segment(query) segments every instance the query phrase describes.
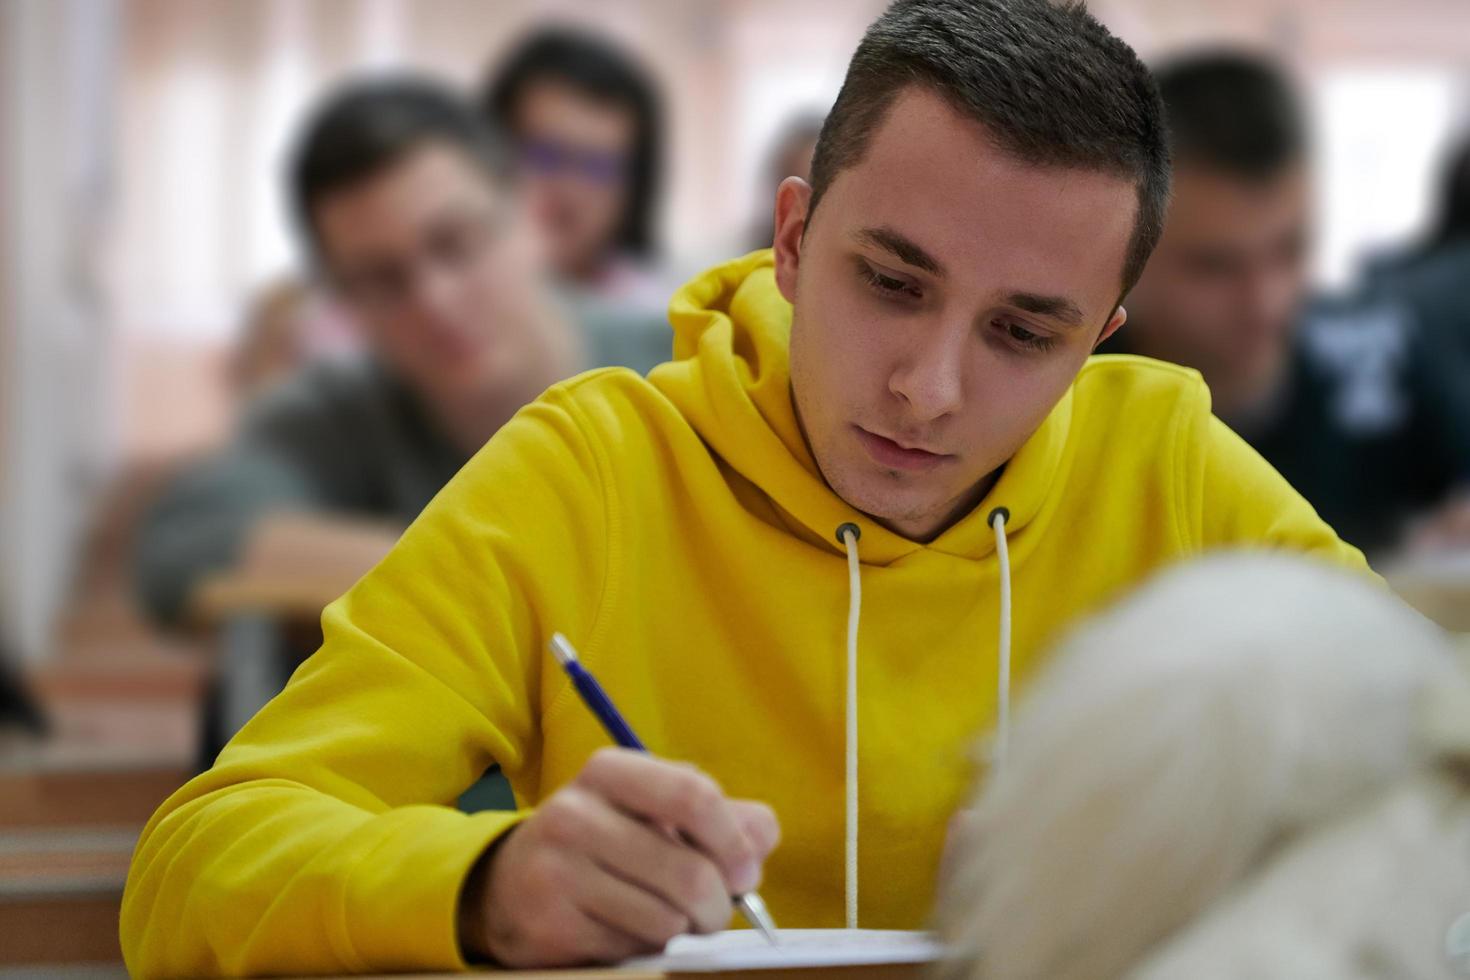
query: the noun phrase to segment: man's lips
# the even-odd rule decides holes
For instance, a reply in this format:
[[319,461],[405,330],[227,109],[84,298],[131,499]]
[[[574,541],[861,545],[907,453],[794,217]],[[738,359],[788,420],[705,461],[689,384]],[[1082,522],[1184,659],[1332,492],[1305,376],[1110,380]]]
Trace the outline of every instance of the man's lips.
[[859,440],[872,458],[882,467],[915,471],[928,471],[954,457],[948,454],[937,453],[917,447],[906,447],[893,440],[869,431],[859,426],[853,426]]

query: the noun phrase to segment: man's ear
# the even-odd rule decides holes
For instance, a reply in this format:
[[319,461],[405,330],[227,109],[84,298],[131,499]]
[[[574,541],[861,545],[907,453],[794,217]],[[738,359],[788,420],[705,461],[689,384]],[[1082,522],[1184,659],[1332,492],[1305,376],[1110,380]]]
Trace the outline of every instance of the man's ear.
[[1105,326],[1094,346],[1094,351],[1118,330],[1127,321],[1127,310],[1120,304],[1113,315]]
[[794,176],[783,180],[779,186],[775,200],[773,241],[776,282],[781,293],[790,302],[795,303],[801,244],[806,225],[812,189],[806,181]]

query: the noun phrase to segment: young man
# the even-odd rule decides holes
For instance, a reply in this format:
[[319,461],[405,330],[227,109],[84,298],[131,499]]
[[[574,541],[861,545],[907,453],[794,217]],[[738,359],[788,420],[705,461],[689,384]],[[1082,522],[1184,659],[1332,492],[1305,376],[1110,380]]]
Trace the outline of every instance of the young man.
[[[1470,385],[1456,375],[1455,360],[1417,327],[1407,306],[1383,296],[1308,302],[1309,182],[1305,120],[1289,81],[1273,66],[1251,55],[1221,52],[1190,56],[1163,67],[1157,75],[1173,137],[1175,173],[1173,198],[1163,236],[1138,285],[1128,294],[1129,327],[1104,349],[1133,352],[1197,368],[1213,392],[1215,411],[1286,477],[1346,539],[1374,554],[1398,545],[1411,519],[1445,503],[1457,487],[1470,486]],[[1453,511],[1445,511],[1442,527],[1454,527]]]
[[363,329],[369,356],[361,361],[317,365],[254,403],[229,449],[181,475],[160,499],[141,530],[138,579],[148,608],[163,622],[181,619],[197,585],[210,574],[240,562],[267,575],[277,569],[337,582],[344,591],[388,551],[402,530],[484,442],[521,406],[585,365],[578,337],[535,288],[539,267],[525,246],[524,219],[507,183],[504,152],[460,97],[427,81],[396,79],[353,86],[327,102],[303,130],[289,178],[294,217],[317,269]]
[[[975,732],[994,728],[1005,641],[1023,685],[1056,632],[1165,564],[1216,547],[1285,548],[1364,567],[1278,475],[1210,415],[1207,391],[1192,371],[1131,358],[1086,362],[1095,343],[1125,320],[1117,302],[1141,270],[1161,226],[1169,174],[1161,111],[1147,69],[1081,8],[1034,0],[903,0],[866,33],[820,139],[810,184],[789,179],[777,196],[775,249],[738,259],[693,281],[672,302],[676,358],[644,379],[619,371],[591,373],[551,391],[497,434],[365,579],[325,613],[326,644],[203,774],[165,803],[144,833],[131,870],[121,929],[129,966],[142,973],[419,969],[483,960],[514,966],[612,960],[730,921],[730,896],[758,886],[780,926],[918,927],[928,914],[947,819],[973,782],[967,755]],[[655,755],[615,751],[545,650],[553,631],[567,634]],[[443,806],[493,759],[506,769],[524,810],[464,816]],[[1000,633],[1007,586],[1015,596],[1013,635]]]

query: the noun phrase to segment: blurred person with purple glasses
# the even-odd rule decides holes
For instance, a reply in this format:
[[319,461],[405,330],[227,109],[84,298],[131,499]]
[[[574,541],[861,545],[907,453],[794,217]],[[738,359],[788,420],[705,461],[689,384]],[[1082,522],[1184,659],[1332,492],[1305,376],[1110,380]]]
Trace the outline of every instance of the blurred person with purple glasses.
[[143,600],[155,618],[170,625],[182,620],[197,589],[209,575],[232,568],[313,576],[343,592],[388,552],[405,526],[509,417],[548,386],[586,367],[579,338],[538,285],[542,267],[523,204],[512,190],[506,149],[460,97],[427,79],[400,77],[348,85],[321,104],[301,133],[290,164],[289,191],[295,222],[313,269],[362,331],[366,356],[319,362],[252,401],[229,448],[180,474],[153,508],[141,532],[136,571]]
[[1470,482],[1470,386],[1457,377],[1403,304],[1368,292],[1333,298],[1309,295],[1308,268],[1311,228],[1307,124],[1292,85],[1275,65],[1250,53],[1220,50],[1181,56],[1155,72],[1170,126],[1175,172],[1173,196],[1161,241],[1127,300],[1128,327],[1103,345],[1104,352],[1136,353],[1197,368],[1209,384],[1216,413],[1270,462],[1345,539],[1381,559],[1402,545],[1416,528],[1420,544],[1454,542],[1457,526],[1470,526],[1457,496]]
[[603,361],[626,365],[642,373],[671,356],[672,338],[666,318],[667,300],[679,281],[665,274],[659,262],[656,227],[662,165],[663,117],[658,89],[646,70],[632,55],[606,39],[580,28],[544,27],[528,35],[486,76],[480,108],[492,127],[509,135],[514,144],[516,172],[558,281],[558,297]]

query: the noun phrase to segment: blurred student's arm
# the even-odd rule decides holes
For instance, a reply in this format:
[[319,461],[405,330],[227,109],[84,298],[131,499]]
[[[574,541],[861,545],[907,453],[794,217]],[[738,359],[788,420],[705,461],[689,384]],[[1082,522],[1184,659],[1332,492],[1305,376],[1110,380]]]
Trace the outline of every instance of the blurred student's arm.
[[[134,562],[137,588],[147,610],[161,623],[176,624],[184,618],[199,586],[214,574],[235,568],[267,575],[282,572],[329,580],[341,586],[331,594],[340,595],[388,551],[402,526],[345,513],[363,508],[364,477],[355,447],[362,441],[345,439],[343,429],[353,423],[353,405],[326,376],[307,374],[253,406],[230,446],[184,470],[166,487],[140,526]],[[362,411],[355,428],[368,429],[374,415]]]
[[323,510],[305,477],[288,463],[257,447],[237,447],[200,463],[176,477],[146,516],[140,528],[134,565],[137,588],[147,610],[160,622],[172,625],[185,620],[197,589],[212,576],[231,569],[263,575],[284,575],[332,584],[332,595],[342,594],[390,549],[401,529],[385,521],[332,514]]
[[1186,519],[1201,550],[1228,548],[1263,548],[1293,551],[1356,571],[1369,571],[1362,552],[1343,541],[1312,507],[1266,460],[1213,414],[1206,414],[1192,426],[1199,452],[1185,455],[1193,479],[1185,481],[1195,501],[1185,501]]
[[534,764],[540,719],[540,679],[549,631],[592,632],[604,586],[606,523],[599,482],[603,461],[582,435],[565,392],[554,390],[506,426],[414,523],[388,557],[323,614],[324,645],[223,751],[214,767],[168,798],[146,827],[135,852],[123,904],[120,934],[129,970],[136,976],[390,971],[463,968],[456,915],[462,883],[483,852],[527,812],[463,814],[452,808],[456,797],[494,762],[515,780],[524,765]]

